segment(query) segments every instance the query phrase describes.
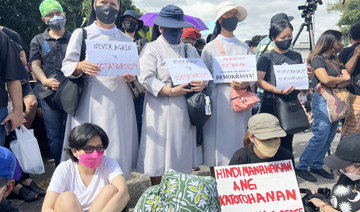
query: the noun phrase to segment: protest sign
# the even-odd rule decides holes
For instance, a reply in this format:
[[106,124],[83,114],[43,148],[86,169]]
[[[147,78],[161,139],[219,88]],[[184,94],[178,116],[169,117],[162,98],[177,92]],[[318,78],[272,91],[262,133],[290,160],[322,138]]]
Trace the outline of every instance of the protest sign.
[[165,61],[171,76],[174,85],[177,85],[190,82],[193,80],[202,81],[206,81],[213,80],[213,79],[209,71],[204,63],[201,58],[166,58]]
[[303,206],[293,166],[291,160],[271,162],[228,166],[215,167],[215,175],[217,183],[217,187],[221,205],[222,211],[227,212],[249,211],[258,212],[304,212]]
[[134,75],[138,75],[140,74],[138,54],[136,44],[133,42],[126,42],[95,40],[86,40],[86,44],[88,60],[90,62],[96,64],[100,67],[101,73],[100,71],[99,76],[121,76],[127,73]]
[[234,80],[237,81],[249,82],[250,81],[257,81],[256,60],[254,55],[242,55],[238,56],[222,56],[214,57],[213,62],[213,73],[214,83],[228,83]]
[[274,69],[276,80],[276,88],[280,90],[286,89],[292,85],[298,90],[303,89],[309,89],[309,84],[306,64],[300,64],[290,65],[284,64],[286,65],[274,65]]

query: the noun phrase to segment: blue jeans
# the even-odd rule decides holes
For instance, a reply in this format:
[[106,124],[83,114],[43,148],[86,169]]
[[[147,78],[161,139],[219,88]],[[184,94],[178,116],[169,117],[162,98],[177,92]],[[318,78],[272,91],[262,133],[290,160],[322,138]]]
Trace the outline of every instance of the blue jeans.
[[45,126],[47,134],[48,142],[50,150],[52,155],[55,160],[55,165],[57,166],[60,162],[62,152],[64,136],[67,113],[61,110],[55,110],[51,109],[47,103],[42,99],[39,100],[43,114]]
[[315,89],[312,101],[313,122],[312,127],[312,131],[314,135],[309,141],[307,146],[301,156],[299,162],[297,166],[298,169],[305,170],[309,167],[313,169],[322,169],[323,164],[324,164],[323,160],[327,151],[328,151],[335,136],[338,124],[338,121],[330,123],[328,116],[327,104],[325,100],[321,94],[317,93],[317,89]]
[[[5,130],[3,125],[1,125],[0,130],[0,146],[4,146],[5,142],[5,136],[6,138]],[[8,110],[7,107],[3,107],[1,108],[0,109],[0,123],[5,119],[8,114]]]

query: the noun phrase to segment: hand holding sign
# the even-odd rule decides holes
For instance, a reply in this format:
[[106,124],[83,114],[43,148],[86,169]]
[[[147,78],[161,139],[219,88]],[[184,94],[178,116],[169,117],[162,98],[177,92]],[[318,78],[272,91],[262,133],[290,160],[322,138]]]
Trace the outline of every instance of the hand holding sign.
[[[86,60],[79,62],[77,64],[76,70],[78,71],[86,74],[90,76],[94,76],[100,73],[100,69],[98,65],[92,63]],[[80,74],[82,73],[78,73]]]

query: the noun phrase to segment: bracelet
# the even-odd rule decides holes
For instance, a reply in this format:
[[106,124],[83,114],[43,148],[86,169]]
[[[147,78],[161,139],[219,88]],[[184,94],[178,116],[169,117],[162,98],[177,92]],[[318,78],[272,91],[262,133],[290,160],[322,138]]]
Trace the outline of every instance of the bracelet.
[[172,87],[170,87],[169,94],[169,96],[172,96]]

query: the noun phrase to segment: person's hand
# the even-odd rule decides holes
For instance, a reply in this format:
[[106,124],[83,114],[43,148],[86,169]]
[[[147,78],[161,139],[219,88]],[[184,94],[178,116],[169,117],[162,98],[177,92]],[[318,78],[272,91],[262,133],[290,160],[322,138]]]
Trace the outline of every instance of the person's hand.
[[312,202],[317,208],[318,206],[318,208],[325,204],[323,201],[317,198],[313,198],[308,201]]
[[101,70],[100,70],[99,66],[90,62],[86,60],[83,61],[79,62],[78,63],[76,69],[81,72],[86,74],[90,76],[94,76],[100,73]]
[[190,85],[192,86],[191,89],[193,91],[198,92],[202,91],[205,87],[205,83],[202,81],[191,81]]
[[5,119],[3,121],[2,119],[1,125],[5,125],[6,122],[11,121],[11,131],[15,130],[17,128],[23,124],[24,119],[23,114],[22,112],[16,113],[14,111],[10,113],[9,113]]
[[46,78],[48,79],[44,80],[43,84],[48,88],[49,88],[55,91],[59,86],[59,82],[54,78]]
[[354,56],[360,57],[360,46],[357,46],[354,50]]
[[342,71],[342,75],[341,76],[344,80],[345,81],[349,81],[351,79],[351,75],[345,70],[347,69],[343,69]]
[[180,85],[179,85],[175,87],[171,88],[171,96],[180,96],[184,95],[189,92],[193,92],[192,91],[191,89],[184,88],[189,85],[189,83],[185,83]]
[[314,76],[314,69],[309,65],[307,65],[307,69],[308,79],[312,79]]
[[249,84],[248,82],[241,82],[233,80],[233,81],[230,82],[230,85],[233,89],[238,90],[246,88],[250,85]]
[[290,94],[295,88],[294,86],[291,86],[283,90],[282,91],[281,89],[279,94],[286,95]]
[[128,74],[123,75],[125,81],[129,83],[129,82],[133,82],[135,80],[135,76],[131,74],[130,74],[126,73]]

